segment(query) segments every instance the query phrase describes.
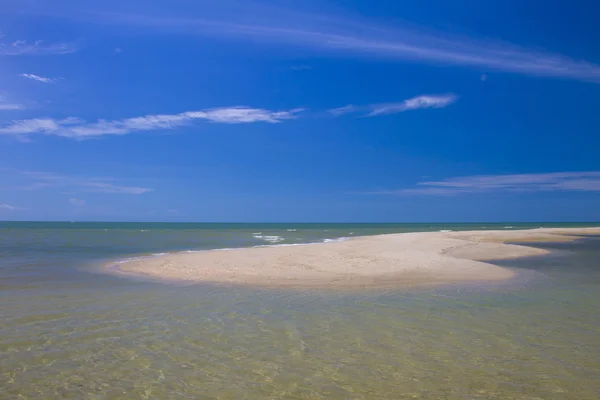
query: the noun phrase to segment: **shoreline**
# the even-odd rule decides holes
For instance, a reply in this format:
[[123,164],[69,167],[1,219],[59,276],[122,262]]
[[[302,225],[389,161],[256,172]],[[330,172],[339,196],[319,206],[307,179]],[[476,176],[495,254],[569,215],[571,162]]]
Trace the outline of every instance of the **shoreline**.
[[[600,233],[600,228],[539,228],[526,230],[507,230],[400,233],[342,238],[332,242],[295,245],[268,245],[250,248],[220,249],[192,252],[174,253],[111,263],[104,266],[105,271],[119,275],[145,277],[170,282],[253,286],[260,287],[322,289],[326,288],[341,289],[384,288],[405,286],[502,281],[511,278],[516,274],[509,269],[490,264],[486,261],[548,254],[546,250],[528,246],[524,243],[565,242]],[[515,241],[521,244],[508,244]]]

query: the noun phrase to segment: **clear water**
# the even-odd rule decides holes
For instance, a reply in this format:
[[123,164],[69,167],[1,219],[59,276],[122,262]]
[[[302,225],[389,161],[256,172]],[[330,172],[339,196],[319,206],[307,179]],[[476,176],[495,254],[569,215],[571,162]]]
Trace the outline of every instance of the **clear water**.
[[[437,288],[350,292],[263,290],[200,285],[180,286],[125,279],[98,273],[97,265],[110,260],[170,251],[310,242],[346,236],[421,230],[497,229],[547,226],[551,224],[413,225],[281,225],[0,223],[0,398],[136,399],[140,398],[181,399],[600,399],[600,238],[590,238],[568,244],[551,244],[552,255],[501,263],[521,272],[515,280],[494,286],[449,286]],[[264,237],[281,236],[276,243]]]

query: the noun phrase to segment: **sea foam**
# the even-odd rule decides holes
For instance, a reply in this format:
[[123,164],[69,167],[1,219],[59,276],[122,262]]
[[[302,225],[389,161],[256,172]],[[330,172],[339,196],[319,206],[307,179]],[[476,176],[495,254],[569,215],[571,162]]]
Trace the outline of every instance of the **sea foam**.
[[254,238],[261,239],[268,242],[273,243],[277,243],[282,241],[285,239],[281,236],[273,235],[253,235]]

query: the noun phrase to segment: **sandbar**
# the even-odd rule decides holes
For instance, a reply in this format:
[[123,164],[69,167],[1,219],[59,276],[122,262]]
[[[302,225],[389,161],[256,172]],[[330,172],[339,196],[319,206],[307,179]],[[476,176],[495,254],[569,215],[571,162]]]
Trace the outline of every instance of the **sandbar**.
[[564,242],[576,239],[581,235],[600,235],[600,228],[541,228],[528,230],[512,230],[403,233],[356,237],[344,241],[293,246],[280,246],[169,254],[160,256],[107,265],[107,270],[121,274],[148,277],[170,281],[270,287],[311,288],[373,288],[412,285],[430,285],[454,283],[484,282],[505,280],[514,276],[514,271],[491,264],[485,261],[546,254],[546,250],[513,243],[548,242]]

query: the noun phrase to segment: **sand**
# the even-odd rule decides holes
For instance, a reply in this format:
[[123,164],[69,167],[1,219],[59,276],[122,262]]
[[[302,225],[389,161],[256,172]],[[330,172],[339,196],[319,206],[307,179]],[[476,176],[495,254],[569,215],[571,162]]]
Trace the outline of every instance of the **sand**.
[[151,277],[164,280],[233,285],[249,285],[265,287],[327,288],[372,288],[409,285],[427,285],[507,280],[515,275],[511,270],[490,264],[484,261],[545,254],[546,250],[505,242],[562,242],[577,239],[575,235],[600,234],[600,228],[542,228],[533,230],[495,231],[432,232],[406,233],[358,237],[339,242],[293,246],[281,246],[170,254],[162,256],[108,265],[109,270],[122,274]]

